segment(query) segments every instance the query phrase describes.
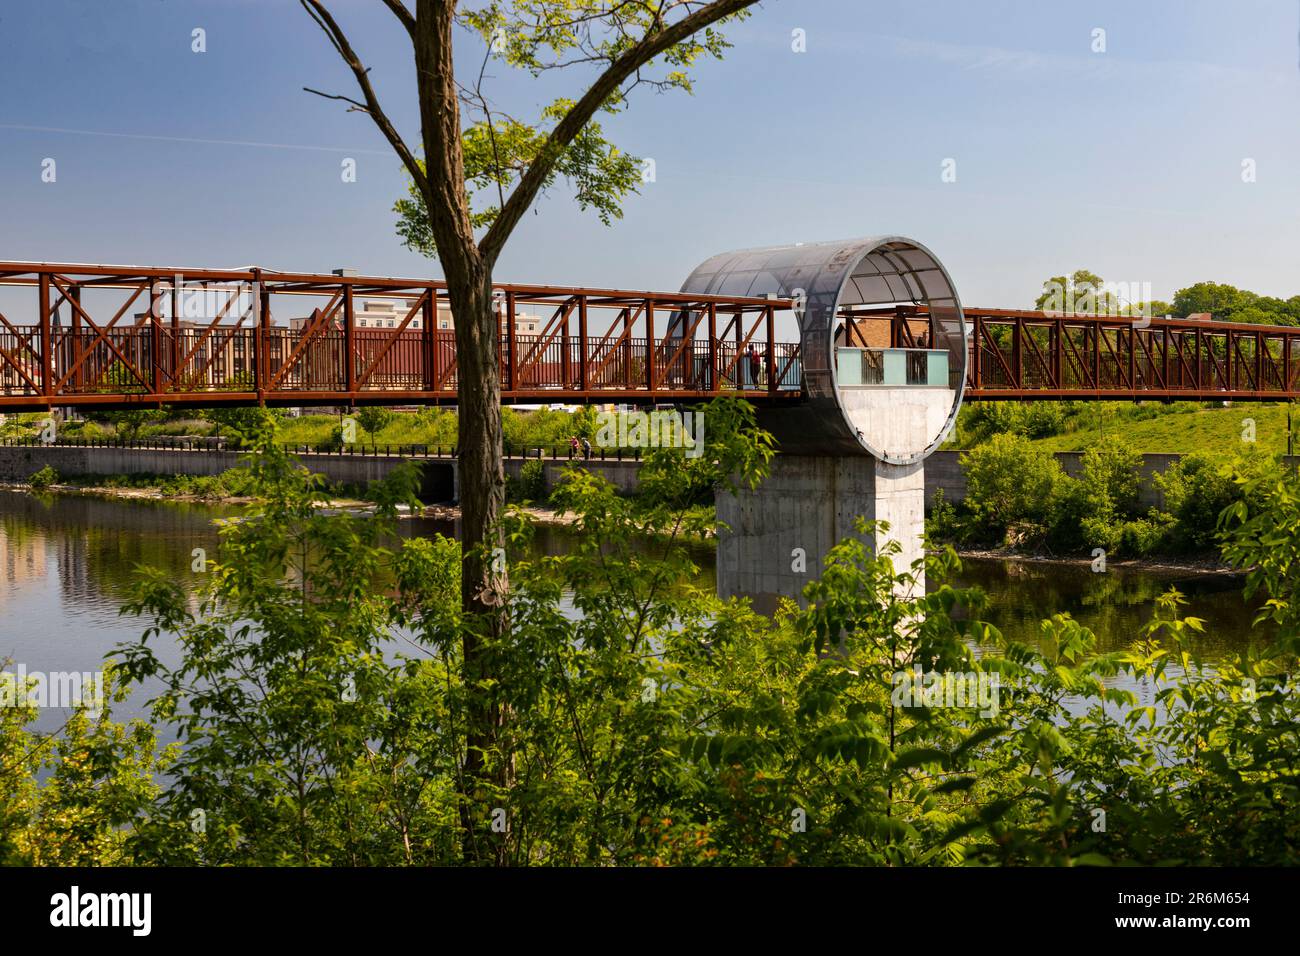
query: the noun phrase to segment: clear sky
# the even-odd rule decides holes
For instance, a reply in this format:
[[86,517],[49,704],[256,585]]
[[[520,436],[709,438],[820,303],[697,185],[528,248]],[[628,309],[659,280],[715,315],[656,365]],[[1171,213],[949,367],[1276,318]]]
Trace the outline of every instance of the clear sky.
[[[912,0],[768,0],[729,34],[735,46],[725,61],[698,69],[695,95],[638,91],[631,112],[605,121],[607,132],[630,153],[655,159],[656,176],[610,229],[576,209],[562,186],[525,219],[497,268],[498,280],[674,290],[700,259],[736,247],[892,233],[918,238],[940,255],[967,305],[1029,306],[1042,279],[1084,266],[1113,281],[1148,282],[1159,298],[1206,278],[1285,297],[1300,292],[1300,8],[1296,0]],[[294,0],[4,0],[0,22],[0,259],[320,270],[343,266],[388,275],[437,275],[437,265],[400,246],[390,205],[406,190],[401,166],[366,117],[302,91],[304,85],[353,95],[352,76]],[[331,5],[369,67],[396,123],[412,144],[419,140],[411,56],[404,32],[378,0],[335,0]],[[497,66],[487,89],[499,104],[523,115],[584,79],[577,74],[538,81]],[[465,36],[457,54],[476,71],[483,46]],[[207,53],[191,52],[193,29],[206,30]],[[341,161],[357,160],[357,182],[342,182]],[[56,160],[57,182],[40,181],[45,158]],[[944,160],[956,160],[957,182],[942,182]],[[796,28],[806,35],[806,53],[791,50]],[[1254,160],[1255,182],[1242,182],[1245,159]],[[1093,52],[1096,29],[1105,30],[1105,52]]]

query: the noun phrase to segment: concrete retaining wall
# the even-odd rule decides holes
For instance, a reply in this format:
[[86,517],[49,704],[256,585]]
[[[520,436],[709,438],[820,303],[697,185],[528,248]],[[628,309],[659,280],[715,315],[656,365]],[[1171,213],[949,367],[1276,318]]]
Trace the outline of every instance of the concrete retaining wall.
[[[47,464],[63,477],[85,477],[115,475],[218,475],[240,464],[240,452],[211,450],[189,451],[161,448],[39,446],[0,446],[0,480],[24,481]],[[363,485],[385,477],[405,458],[398,455],[301,454],[296,455],[309,470],[325,476],[331,483]],[[429,501],[454,501],[458,492],[457,462],[452,459],[419,459],[424,465],[423,497]],[[587,468],[611,481],[622,495],[635,492],[640,463],[633,460],[596,460],[587,461]],[[543,460],[548,489],[557,483],[568,460]],[[513,458],[506,461],[507,474],[518,477],[525,461]]]
[[[0,446],[0,479],[22,481],[48,464],[62,477],[83,477],[117,475],[181,475],[208,476],[220,474],[239,465],[241,456],[239,452],[214,450],[192,451],[169,449],[53,446]],[[387,476],[404,459],[399,456],[348,456],[321,454],[299,454],[299,460],[314,473],[323,474],[331,483],[364,485]],[[425,461],[423,495],[431,500],[449,500],[455,496],[455,461],[434,459]]]

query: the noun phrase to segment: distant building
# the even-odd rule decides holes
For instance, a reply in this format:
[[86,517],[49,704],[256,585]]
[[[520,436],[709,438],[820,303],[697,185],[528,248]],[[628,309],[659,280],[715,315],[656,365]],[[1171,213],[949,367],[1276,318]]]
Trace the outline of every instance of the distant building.
[[[387,298],[383,299],[363,299],[358,302],[355,309],[355,328],[360,329],[395,329],[401,326],[403,321],[414,305],[412,300]],[[516,335],[537,334],[540,330],[540,316],[526,313],[516,313]],[[454,321],[449,304],[439,301],[437,312],[437,324],[440,331],[454,330]],[[310,316],[289,318],[289,328],[300,331],[310,320]],[[406,326],[407,330],[418,330],[422,328],[422,313],[418,312]],[[336,327],[342,328],[342,315],[337,315],[335,321]]]
[[[416,312],[400,334],[393,336],[416,304],[415,298],[358,299],[355,305],[355,368],[368,371],[367,389],[418,390],[425,387],[425,370],[421,356],[422,310]],[[255,378],[257,330],[249,323],[237,330],[225,319],[211,330],[211,319],[182,318],[174,324],[178,332],[175,349],[190,388],[236,389],[249,387]],[[345,383],[342,311],[335,310],[330,331],[300,348],[299,334],[319,315],[319,309],[311,314],[272,323],[267,359],[272,375],[278,376],[278,388],[304,387],[313,382],[317,387],[342,388]],[[106,375],[128,376],[115,354],[101,344],[95,346],[93,360],[84,363],[83,376],[96,382]],[[437,308],[439,362],[448,364],[452,353],[454,322],[449,305],[441,301]],[[149,337],[134,337],[121,345],[135,367],[144,371],[153,367]],[[516,333],[530,349],[529,336],[535,342],[544,324],[538,314],[516,313]],[[170,370],[172,321],[164,298],[160,316],[163,369]],[[134,314],[136,327],[149,324],[149,312]],[[554,361],[542,362],[547,374],[559,375]],[[71,359],[71,352],[61,353],[61,370]]]

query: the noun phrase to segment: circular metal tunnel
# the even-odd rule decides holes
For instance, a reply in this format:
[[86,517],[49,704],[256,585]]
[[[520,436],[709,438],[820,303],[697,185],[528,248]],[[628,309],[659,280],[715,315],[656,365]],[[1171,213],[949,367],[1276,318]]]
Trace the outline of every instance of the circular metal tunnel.
[[[944,441],[955,422],[964,390],[967,355],[965,322],[955,287],[940,261],[921,243],[897,235],[734,251],[714,256],[697,266],[681,288],[686,293],[761,297],[770,294],[796,300],[805,403],[762,410],[762,421],[785,453],[819,455],[869,455],[893,465],[921,461]],[[910,311],[909,331],[920,323],[925,348],[880,347],[844,350],[856,341],[845,340],[846,321],[856,332],[855,314],[867,322],[885,322],[900,307]],[[885,360],[907,369],[905,378],[893,384],[863,380],[858,374],[860,360],[873,364]],[[929,360],[932,381],[910,371],[923,368]]]

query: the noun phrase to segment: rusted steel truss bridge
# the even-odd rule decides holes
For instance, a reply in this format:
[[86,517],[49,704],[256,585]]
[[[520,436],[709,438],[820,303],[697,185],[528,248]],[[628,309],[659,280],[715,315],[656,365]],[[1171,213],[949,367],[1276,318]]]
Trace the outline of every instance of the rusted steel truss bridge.
[[[458,385],[455,336],[445,284],[428,280],[290,273],[256,269],[171,269],[0,261],[0,412],[60,407],[267,405],[454,404]],[[803,401],[798,315],[795,300],[505,284],[495,288],[503,403],[678,403],[734,392],[767,407]],[[1190,320],[1142,319],[967,308],[966,399],[1271,400],[1294,398],[1300,391],[1300,329]],[[842,310],[846,342],[860,348],[927,349],[924,307],[903,305]]]

